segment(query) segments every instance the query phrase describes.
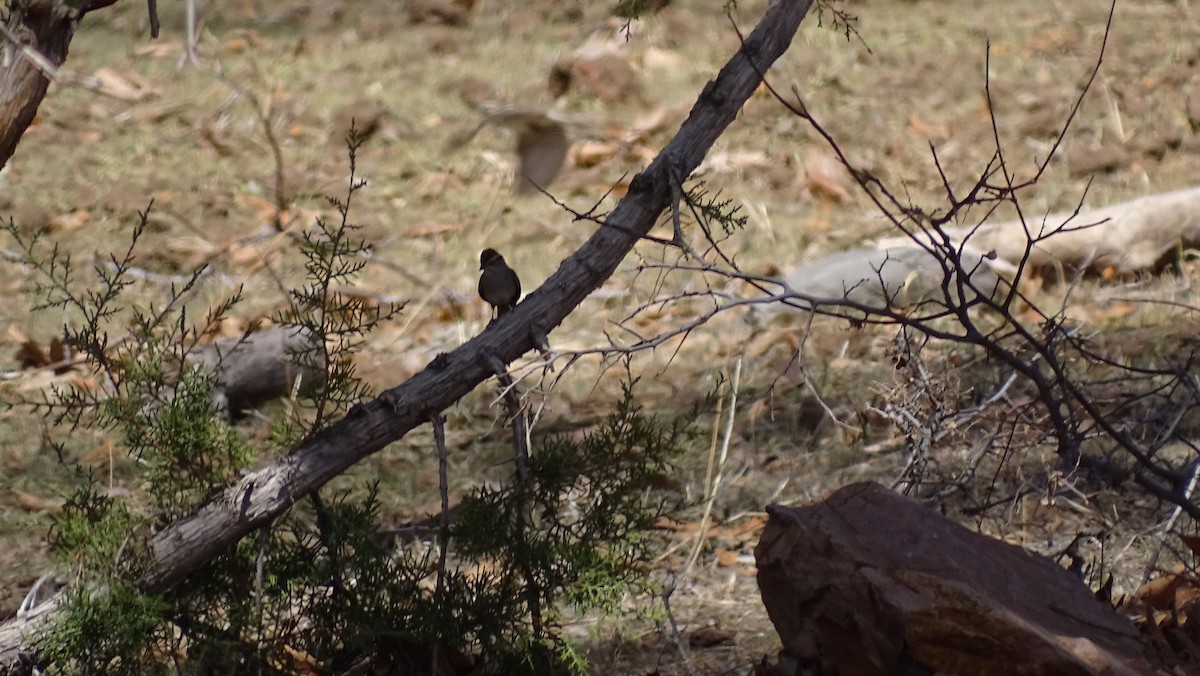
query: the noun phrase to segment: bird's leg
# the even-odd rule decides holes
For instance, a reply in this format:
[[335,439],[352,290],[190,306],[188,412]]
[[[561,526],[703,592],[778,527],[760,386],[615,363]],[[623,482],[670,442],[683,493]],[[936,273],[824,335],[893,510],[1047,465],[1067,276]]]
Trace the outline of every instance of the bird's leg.
[[542,356],[550,373],[554,372],[553,358],[546,333],[538,326],[535,325],[530,328],[530,336],[535,347]]
[[669,178],[671,185],[671,208],[673,231],[672,243],[686,254],[698,260],[703,259],[690,245],[684,236],[681,215],[681,204],[686,200],[683,188],[683,182],[685,178],[681,173],[675,159],[668,157]]
[[682,229],[681,216],[681,203],[683,199],[682,181],[680,177],[674,161],[669,158],[668,162],[672,196],[671,203],[671,207],[673,231],[673,243],[683,249],[685,241]]
[[484,352],[479,355],[480,362],[494,374],[498,377],[507,374],[505,365],[498,355],[493,352]]

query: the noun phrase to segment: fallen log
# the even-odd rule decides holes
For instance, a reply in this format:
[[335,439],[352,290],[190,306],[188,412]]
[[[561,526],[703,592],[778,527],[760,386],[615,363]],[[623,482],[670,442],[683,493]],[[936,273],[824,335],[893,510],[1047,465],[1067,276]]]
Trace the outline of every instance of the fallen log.
[[[1019,263],[1031,239],[1038,240],[1029,253],[1028,264],[1034,268],[1102,271],[1109,268],[1122,274],[1156,270],[1181,250],[1200,246],[1200,187],[1150,195],[1101,208],[1052,214],[1042,218],[944,228],[952,241],[966,251],[993,252],[1002,260],[1014,265]],[[879,248],[917,245],[908,237],[889,237],[876,242]]]

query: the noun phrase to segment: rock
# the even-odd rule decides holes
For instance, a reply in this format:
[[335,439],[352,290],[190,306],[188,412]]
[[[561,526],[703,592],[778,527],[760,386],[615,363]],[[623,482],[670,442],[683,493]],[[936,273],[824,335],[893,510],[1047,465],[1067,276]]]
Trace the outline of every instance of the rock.
[[332,120],[333,133],[330,139],[342,145],[352,123],[360,139],[366,139],[375,134],[379,129],[382,121],[388,112],[385,107],[379,100],[363,98],[344,106],[335,113]]
[[1157,132],[1152,132],[1142,142],[1142,152],[1147,156],[1156,160],[1160,160],[1170,151],[1179,149],[1183,141],[1182,135],[1176,129],[1169,129]]
[[1099,601],[1076,577],[1042,556],[971,531],[875,483],[859,483],[842,488],[820,503],[800,508],[768,506],[769,521],[755,550],[759,586],[766,609],[782,640],[786,657],[812,669],[801,673],[835,673],[865,676],[904,673],[969,674],[973,676],[1123,674],[1152,674],[1156,671],[1130,622]]
[[1200,85],[1191,88],[1186,101],[1186,114],[1189,123],[1193,131],[1200,131]]
[[548,81],[549,92],[555,99],[574,89],[605,102],[613,102],[639,98],[641,94],[640,78],[634,66],[617,53],[609,52],[588,56],[578,55],[560,60],[552,66]]
[[1132,158],[1130,153],[1125,148],[1117,146],[1103,146],[1093,149],[1076,150],[1069,154],[1068,167],[1070,175],[1077,177],[1087,176],[1099,172],[1105,172],[1115,170],[1129,163]]
[[413,24],[430,23],[441,23],[452,26],[461,26],[467,23],[474,5],[474,0],[408,0],[405,7],[409,22]]
[[442,86],[446,91],[455,92],[463,103],[473,109],[477,109],[488,102],[500,99],[501,93],[494,82],[478,77],[468,75],[443,82]]

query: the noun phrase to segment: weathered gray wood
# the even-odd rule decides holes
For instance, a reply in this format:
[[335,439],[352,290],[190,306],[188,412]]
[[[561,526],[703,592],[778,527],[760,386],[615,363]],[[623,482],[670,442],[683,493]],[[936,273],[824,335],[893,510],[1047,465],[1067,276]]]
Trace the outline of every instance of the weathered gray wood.
[[[834,253],[795,267],[787,271],[784,277],[789,286],[807,298],[798,300],[790,307],[809,308],[820,304],[837,313],[840,302],[848,300],[858,307],[889,307],[899,309],[927,305],[938,311],[974,301],[980,293],[990,298],[1005,293],[1007,287],[988,261],[971,252],[963,252],[960,260],[965,280],[960,293],[956,269],[946,260],[923,248],[908,246],[886,249],[855,249]],[[859,310],[845,310],[846,316],[863,316]]]
[[[165,590],[255,529],[275,519],[297,501],[364,458],[380,450],[451,405],[493,374],[488,364],[496,360],[507,364],[535,347],[535,336],[548,334],[611,275],[639,238],[649,232],[671,200],[673,182],[692,173],[762,80],[760,76],[787,50],[812,0],[780,0],[769,8],[741,49],[705,88],[676,136],[643,173],[634,178],[627,193],[602,226],[577,252],[565,260],[551,277],[514,309],[466,344],[433,360],[422,372],[351,413],[320,435],[277,461],[250,474],[192,515],[161,530],[151,541],[152,561],[143,588],[152,592]],[[0,626],[0,670],[9,669],[32,651],[27,644],[10,642],[20,617]]]
[[202,347],[189,356],[189,363],[211,371],[215,375],[216,385],[214,408],[235,417],[245,410],[272,399],[289,396],[299,378],[301,392],[315,391],[324,379],[324,368],[316,366],[324,357],[319,350],[320,344],[309,331],[295,327],[277,326],[246,336],[224,339]]
[[[1194,187],[1170,192],[1147,195],[1140,198],[1099,208],[1084,208],[1079,212],[1062,212],[1039,218],[1027,217],[1026,221],[993,222],[944,228],[950,239],[966,251],[993,252],[1001,259],[1015,265],[1020,262],[1031,239],[1041,239],[1029,253],[1028,265],[1040,269],[1056,268],[1102,270],[1110,267],[1121,273],[1152,271],[1177,252],[1200,245],[1200,188]],[[880,248],[914,246],[908,237],[890,237],[877,243]]]

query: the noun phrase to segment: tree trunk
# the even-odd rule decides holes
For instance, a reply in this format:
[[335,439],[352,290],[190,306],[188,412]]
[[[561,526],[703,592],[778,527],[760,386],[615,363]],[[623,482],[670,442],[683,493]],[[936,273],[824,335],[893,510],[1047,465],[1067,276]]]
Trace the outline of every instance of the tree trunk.
[[[10,0],[7,4],[8,14],[0,19],[5,28],[0,47],[0,119],[5,121],[0,127],[0,166],[4,166],[12,156],[20,139],[34,118],[50,82],[43,69],[56,69],[65,61],[69,45],[81,18],[88,11],[113,4],[117,0],[96,0],[80,3],[81,8],[73,8],[61,0]],[[38,64],[37,54],[45,60]]]
[[[674,185],[691,174],[761,82],[761,75],[787,50],[812,0],[779,0],[770,7],[740,49],[704,89],[677,135],[646,169],[632,180],[627,194],[588,241],[523,302],[470,341],[451,352],[439,355],[421,372],[367,404],[353,408],[345,418],[279,460],[248,475],[197,511],[155,534],[150,545],[152,557],[142,588],[151,593],[166,590],[247,534],[281,515],[296,502],[361,460],[389,445],[449,406],[494,374],[491,364],[508,364],[534,348],[538,339],[560,324],[584,299],[608,278],[639,239],[647,234],[670,203]],[[0,672],[30,657],[35,648],[13,640],[23,619],[14,618],[0,628]],[[55,612],[38,610],[39,624],[53,617]]]

